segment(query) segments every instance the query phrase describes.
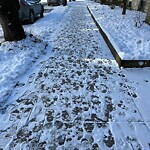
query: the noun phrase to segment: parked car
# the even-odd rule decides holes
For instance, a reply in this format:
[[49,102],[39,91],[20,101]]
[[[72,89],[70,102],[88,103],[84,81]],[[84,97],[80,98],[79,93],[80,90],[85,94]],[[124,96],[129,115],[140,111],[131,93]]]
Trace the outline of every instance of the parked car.
[[63,3],[63,0],[47,0],[47,2],[48,6],[53,5],[55,6],[60,5]]
[[35,18],[39,17],[37,16],[43,17],[44,10],[44,6],[40,3],[40,0],[19,0],[20,4],[19,16],[21,21],[23,21],[28,20],[30,24],[31,23],[34,23],[35,19]]

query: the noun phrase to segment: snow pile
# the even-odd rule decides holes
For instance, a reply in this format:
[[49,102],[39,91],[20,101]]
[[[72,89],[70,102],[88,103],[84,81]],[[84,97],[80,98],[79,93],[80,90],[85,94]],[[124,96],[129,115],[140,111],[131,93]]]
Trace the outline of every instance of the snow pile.
[[99,3],[89,2],[87,3],[96,19],[100,25],[111,41],[121,58],[127,60],[150,60],[150,26],[144,23],[145,18],[145,14],[144,13],[131,10],[127,10],[127,14],[126,15],[122,15],[122,9],[119,7],[114,8],[116,9],[112,9],[108,6],[104,5],[100,5]]
[[28,24],[23,26],[26,33],[27,34],[27,38],[21,41],[13,42],[8,42],[4,41],[3,36],[3,34],[1,26],[0,27],[0,76],[0,106],[2,106],[9,98],[12,92],[18,81],[17,81],[19,77],[20,77],[28,71],[40,58],[46,54],[51,53],[51,40],[52,36],[55,36],[54,32],[55,32],[60,28],[61,30],[61,23],[58,22],[64,18],[62,17],[65,13],[66,7],[61,6],[57,7],[51,12],[52,8],[47,6],[46,7],[47,11],[49,8],[49,12],[44,14],[45,16],[44,18],[36,20],[36,22],[32,25]]
[[[3,101],[7,100],[16,83],[16,78],[25,73],[35,62],[40,56],[46,53],[45,50],[47,44],[36,38],[32,36],[31,37],[29,36],[24,40],[16,42],[5,42],[1,44],[0,51],[0,94],[0,101],[5,102]],[[36,49],[35,47],[36,44]]]

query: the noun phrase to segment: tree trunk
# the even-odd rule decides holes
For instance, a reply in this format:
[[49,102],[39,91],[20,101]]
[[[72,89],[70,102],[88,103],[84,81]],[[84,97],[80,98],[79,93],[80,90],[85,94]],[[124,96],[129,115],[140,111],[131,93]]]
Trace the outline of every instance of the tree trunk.
[[67,0],[63,0],[63,6],[66,6],[67,4]]
[[0,23],[1,23],[4,34],[4,37],[6,41],[16,41],[24,39],[26,37],[22,26],[19,18],[19,10],[20,6],[18,0],[0,0]]
[[123,9],[122,14],[125,15],[126,14],[126,10],[127,0],[123,0]]

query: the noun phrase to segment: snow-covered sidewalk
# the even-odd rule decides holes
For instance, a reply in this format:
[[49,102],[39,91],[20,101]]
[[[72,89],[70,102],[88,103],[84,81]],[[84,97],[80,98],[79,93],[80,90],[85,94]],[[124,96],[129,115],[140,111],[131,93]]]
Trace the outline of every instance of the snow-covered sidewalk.
[[[23,41],[15,43],[3,43],[2,47],[11,45],[14,51],[16,44],[23,45],[27,42],[32,51],[37,52],[43,48],[37,49],[40,44],[46,43],[47,47],[43,50],[44,54],[38,53],[38,57],[29,66],[27,62],[23,65],[29,70],[18,75],[18,78],[12,78],[15,85],[10,88],[9,94],[9,98],[0,96],[2,102],[4,97],[8,103],[7,107],[1,106],[0,117],[0,148],[8,150],[38,150],[42,149],[47,150],[99,150],[116,149],[121,150],[144,149],[149,149],[150,145],[150,120],[147,111],[150,105],[149,101],[150,75],[150,69],[124,69],[120,70],[111,53],[101,36],[88,11],[85,2],[71,2],[65,7],[57,7],[54,11],[32,25],[24,27],[26,31],[32,33],[35,37],[28,37],[32,40],[26,39]],[[33,45],[35,39],[41,39],[37,42]],[[28,59],[33,58],[29,55]],[[22,50],[26,50],[25,46]],[[14,53],[14,57],[18,55]]]
[[[51,12],[50,10],[48,13],[43,14],[46,16],[43,18],[38,20],[32,25],[25,25],[23,26],[27,35],[28,35],[26,39],[21,41],[13,42],[3,42],[4,40],[3,38],[0,38],[0,43],[2,42],[0,45],[0,95],[0,109],[4,104],[4,103],[8,102],[12,92],[14,88],[18,83],[18,79],[28,72],[30,73],[32,71],[32,67],[35,63],[39,63],[42,59],[44,59],[50,55],[51,53],[51,45],[50,43],[53,38],[52,36],[56,36],[58,28],[60,31],[61,29],[61,24],[63,27],[63,24],[59,21],[63,22],[63,17],[66,12],[67,7],[59,6],[61,7],[54,8],[56,9]],[[51,11],[51,7],[46,6],[45,9],[49,10],[50,9]],[[0,27],[0,35],[4,35],[2,33],[2,29]],[[10,100],[11,102],[11,97]]]
[[127,10],[127,11],[126,15],[122,15],[122,8],[118,7],[115,7],[115,9],[111,9],[109,6],[105,5],[101,5],[98,3],[93,2],[88,0],[87,4],[92,12],[92,13],[103,30],[106,34],[121,58],[121,59],[128,60],[150,60],[150,52],[149,54],[150,48],[150,26],[145,23],[144,22],[146,14],[132,10]]

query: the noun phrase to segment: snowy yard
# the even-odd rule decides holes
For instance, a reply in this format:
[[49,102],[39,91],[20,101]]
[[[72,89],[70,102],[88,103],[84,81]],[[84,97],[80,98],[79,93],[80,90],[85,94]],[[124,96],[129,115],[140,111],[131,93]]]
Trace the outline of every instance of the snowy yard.
[[145,13],[139,12],[132,10],[127,10],[127,14],[126,15],[122,15],[122,9],[119,7],[115,7],[115,9],[111,9],[109,6],[105,5],[101,5],[98,3],[90,2],[89,0],[88,4],[93,14],[100,25],[114,46],[118,53],[121,58],[121,59],[128,60],[150,60],[150,26],[145,23],[144,24],[145,17]]
[[[110,149],[127,150],[139,149],[140,150],[150,149],[150,122],[149,113],[150,103],[149,99],[150,79],[150,68],[136,69],[120,69],[117,64],[95,25],[87,9],[85,1],[78,1],[76,2],[69,2],[66,7],[61,6],[55,7],[53,11],[45,13],[45,17],[36,21],[33,25],[24,25],[24,30],[28,36],[24,40],[16,42],[4,42],[1,28],[0,31],[0,41],[2,42],[0,46],[0,141],[0,149],[11,150],[42,150],[40,149],[49,150],[106,150]],[[111,26],[113,21],[109,19],[106,22],[104,14],[96,17],[103,17],[105,23],[103,27],[108,33],[118,48],[126,49],[126,44],[120,45],[120,36],[114,28],[113,30],[117,39],[113,38]],[[106,6],[100,6],[93,3],[90,6],[93,12],[105,13],[98,7],[102,7],[109,17],[109,8]],[[141,28],[134,28],[135,30],[130,30],[132,36],[141,31],[148,33],[150,28],[143,24]],[[149,40],[148,34],[142,34],[140,39],[142,43],[148,40],[148,46],[145,46],[148,52]],[[133,54],[131,53],[120,52],[125,59]],[[140,40],[136,34],[133,44]],[[124,39],[122,43],[127,43],[125,42],[129,37],[130,42],[132,39],[128,34],[128,38]],[[119,8],[115,8],[117,14],[122,12]],[[141,57],[148,58],[150,54],[145,54]],[[134,58],[139,57],[139,53],[136,54]],[[136,50],[132,44],[132,51]],[[123,20],[129,21],[126,16]],[[45,9],[50,9],[47,5]],[[125,23],[124,25],[131,29]]]

